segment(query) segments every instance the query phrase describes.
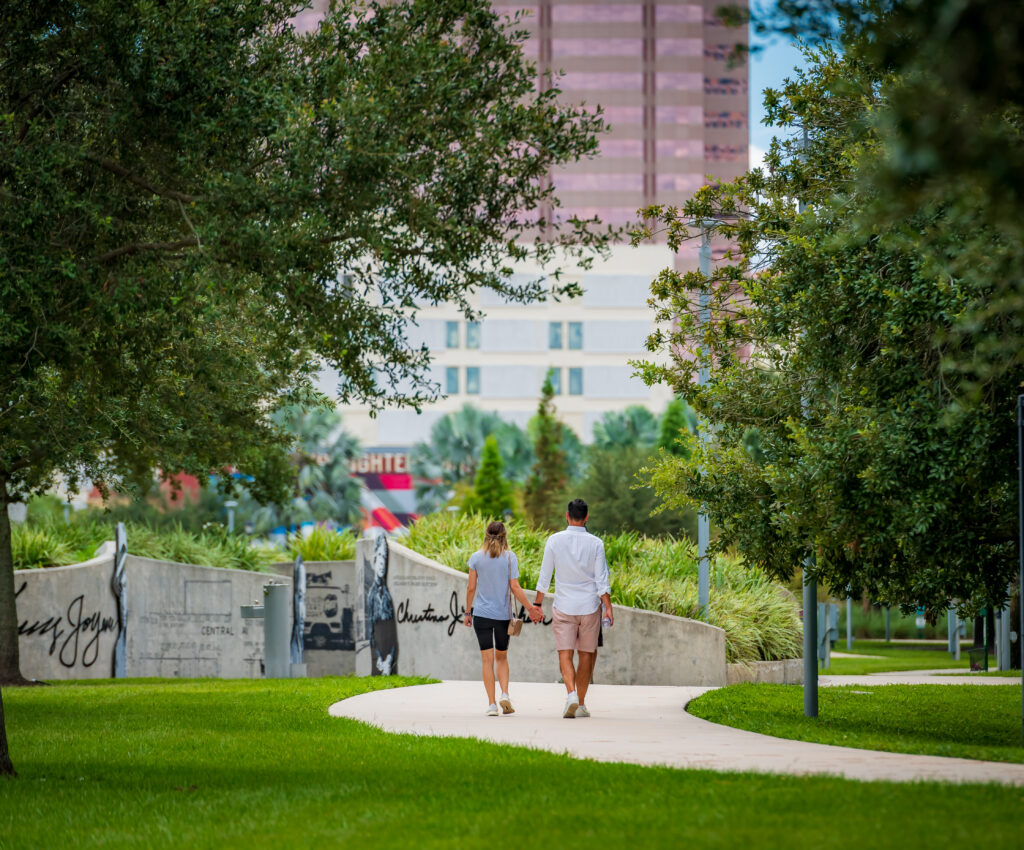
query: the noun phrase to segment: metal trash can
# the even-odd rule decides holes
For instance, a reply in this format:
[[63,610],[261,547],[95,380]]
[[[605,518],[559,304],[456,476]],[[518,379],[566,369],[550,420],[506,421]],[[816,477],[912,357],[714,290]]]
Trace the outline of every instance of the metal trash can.
[[987,647],[973,647],[968,649],[969,664],[971,671],[988,671],[988,656]]

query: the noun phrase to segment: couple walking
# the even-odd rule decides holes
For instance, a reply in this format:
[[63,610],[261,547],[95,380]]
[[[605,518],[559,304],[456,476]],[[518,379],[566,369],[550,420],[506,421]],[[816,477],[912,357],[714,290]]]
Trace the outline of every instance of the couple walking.
[[[584,701],[594,668],[602,622],[602,606],[609,626],[613,623],[608,569],[602,540],[587,532],[588,506],[581,498],[569,503],[566,514],[567,528],[550,536],[547,540],[533,605],[518,582],[518,561],[508,544],[504,525],[498,521],[488,524],[483,547],[470,557],[465,625],[474,627],[481,653],[484,685],[489,701],[487,716],[498,716],[498,703],[505,714],[514,712],[508,692],[509,680],[508,650],[510,617],[513,596],[524,606],[532,622],[537,623],[543,619],[541,605],[553,575],[555,580],[552,626],[561,673],[568,693],[563,709],[563,717],[590,717]],[[495,700],[495,678],[500,688],[500,700]],[[574,653],[579,656],[574,667]]]

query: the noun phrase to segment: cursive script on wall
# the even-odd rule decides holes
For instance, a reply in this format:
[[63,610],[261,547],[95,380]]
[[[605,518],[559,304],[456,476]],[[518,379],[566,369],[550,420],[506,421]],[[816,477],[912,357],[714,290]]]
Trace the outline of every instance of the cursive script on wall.
[[[448,613],[440,613],[430,602],[417,613],[410,612],[410,601],[407,599],[399,604],[397,608],[397,623],[401,624],[405,623],[414,624],[426,622],[433,623],[447,623],[447,633],[449,637],[453,636],[457,625],[463,620],[465,613],[465,607],[460,603],[458,591],[453,591],[450,596]],[[525,619],[525,610],[521,607],[517,615]],[[549,618],[545,618],[541,624],[548,625],[553,621]]]
[[[27,636],[36,635],[50,638],[49,656],[57,655],[59,661],[65,668],[72,668],[80,664],[85,667],[90,667],[97,661],[99,650],[99,640],[102,633],[116,630],[116,617],[103,617],[98,610],[85,613],[85,594],[79,594],[69,602],[64,613],[30,623],[26,620],[19,623],[18,634]],[[27,588],[27,582],[23,582],[14,595],[16,599]]]

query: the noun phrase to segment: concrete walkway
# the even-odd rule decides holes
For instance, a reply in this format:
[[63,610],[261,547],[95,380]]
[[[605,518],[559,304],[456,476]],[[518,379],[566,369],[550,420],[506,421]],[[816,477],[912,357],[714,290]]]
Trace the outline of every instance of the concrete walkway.
[[[359,695],[331,705],[330,715],[364,721],[388,731],[433,736],[471,737],[499,743],[528,746],[601,761],[732,771],[835,775],[858,780],[988,782],[1024,786],[1024,765],[869,751],[781,739],[714,724],[685,713],[684,706],[711,688],[592,685],[586,702],[594,716],[570,720],[560,717],[566,690],[559,684],[513,683],[510,689],[516,713],[495,718],[484,716],[486,698],[480,682],[450,681],[442,683],[385,690]],[[886,684],[877,677],[822,677],[821,684]],[[937,677],[921,677],[934,684]],[[963,677],[949,684],[965,684]],[[916,680],[900,677],[903,684]]]

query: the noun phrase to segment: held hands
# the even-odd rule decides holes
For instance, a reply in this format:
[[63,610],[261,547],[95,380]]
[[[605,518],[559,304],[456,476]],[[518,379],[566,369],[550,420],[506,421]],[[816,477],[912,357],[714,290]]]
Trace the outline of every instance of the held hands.
[[530,605],[528,613],[529,617],[532,623],[537,624],[543,620],[543,612],[540,606],[534,605]]

